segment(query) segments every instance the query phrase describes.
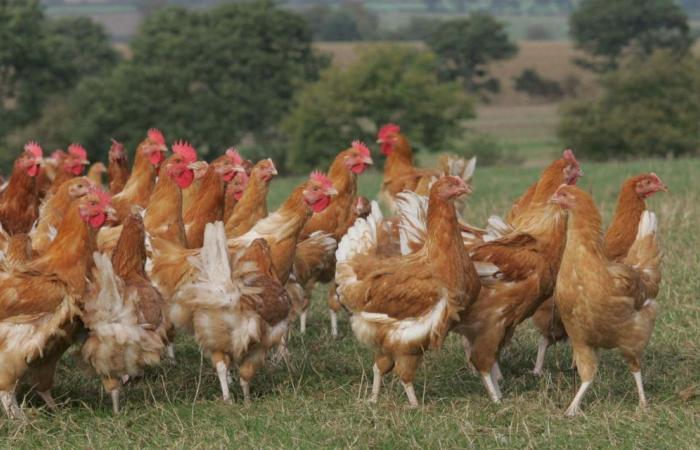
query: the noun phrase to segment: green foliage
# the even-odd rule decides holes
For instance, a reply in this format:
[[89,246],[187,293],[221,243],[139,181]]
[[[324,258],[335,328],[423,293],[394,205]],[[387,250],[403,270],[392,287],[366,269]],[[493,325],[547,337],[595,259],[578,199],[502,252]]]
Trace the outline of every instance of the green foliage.
[[455,82],[439,82],[436,74],[437,60],[431,53],[408,47],[382,46],[364,52],[356,63],[345,70],[334,68],[325,71],[318,82],[307,86],[299,96],[297,105],[282,125],[289,136],[290,150],[287,165],[288,169],[303,170],[313,167],[325,167],[340,149],[347,148],[353,139],[362,139],[371,142],[375,139],[377,127],[389,121],[399,123],[417,148],[424,146],[432,150],[445,150],[440,147],[461,130],[460,121],[474,116],[472,103]]
[[562,87],[557,81],[548,79],[541,76],[535,69],[527,68],[522,71],[518,76],[513,78],[515,91],[523,92],[533,97],[540,97],[549,100],[555,100],[561,98],[564,94]]
[[480,13],[473,14],[467,18],[456,19],[442,23],[428,39],[427,44],[439,57],[442,78],[449,80],[460,80],[468,91],[473,92],[484,90],[491,92],[498,92],[499,88],[498,80],[490,76],[486,68],[487,64],[493,61],[510,58],[517,53],[517,46],[509,40],[503,24],[492,16]]
[[344,3],[338,9],[325,5],[315,6],[304,11],[304,16],[312,30],[314,39],[324,41],[346,41],[367,40],[375,37],[378,26],[378,16],[365,8],[362,3]]
[[478,167],[490,166],[504,161],[504,149],[501,143],[492,135],[481,133],[475,133],[469,135],[460,147],[460,154],[477,157],[477,163]]
[[411,18],[410,22],[406,25],[398,28],[398,29],[385,33],[386,40],[413,41],[426,41],[443,22],[442,20],[417,16]]
[[[38,0],[11,1],[0,1],[0,139],[5,140],[9,132],[26,126],[39,117],[47,105],[57,102],[56,96],[71,90],[82,78],[100,74],[112,68],[117,62],[117,54],[112,48],[102,27],[85,18],[77,18],[50,20],[45,17]],[[13,132],[13,138],[5,141],[4,145],[7,150],[0,159],[0,166],[8,167],[16,153],[10,150],[18,147],[26,136],[18,132]],[[48,121],[43,128],[50,133],[55,132]],[[56,108],[52,106],[51,115]]]
[[569,105],[564,109],[559,133],[564,142],[589,157],[598,159],[677,155],[697,153],[700,142],[700,61],[691,57],[680,58],[667,51],[659,51],[647,59],[632,61],[623,65],[621,69],[606,76],[603,80],[604,93],[601,99],[577,102]]
[[104,147],[109,137],[121,139],[132,149],[150,126],[160,127],[169,139],[189,139],[203,155],[214,150],[219,151],[251,135],[260,138],[274,128],[291,105],[294,93],[301,82],[316,78],[320,62],[312,53],[310,32],[301,17],[277,8],[272,2],[260,1],[252,3],[223,5],[209,10],[193,11],[182,8],[162,8],[151,14],[144,22],[132,43],[133,57],[104,77],[87,79],[77,87],[70,100],[70,108],[78,114],[67,125],[72,136],[98,155],[106,151]]
[[584,67],[600,72],[608,71],[617,67],[621,57],[630,52],[648,56],[656,49],[663,48],[682,53],[686,53],[692,44],[687,16],[674,0],[583,0],[576,11],[570,17],[570,25],[571,35],[578,48],[587,53],[589,57],[577,59],[577,63]]

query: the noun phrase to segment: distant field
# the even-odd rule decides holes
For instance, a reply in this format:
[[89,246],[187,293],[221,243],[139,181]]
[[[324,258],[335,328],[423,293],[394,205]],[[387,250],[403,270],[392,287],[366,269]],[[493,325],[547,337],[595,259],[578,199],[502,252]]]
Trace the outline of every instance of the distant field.
[[[662,243],[666,251],[663,285],[658,299],[660,314],[652,340],[644,358],[643,374],[651,408],[645,412],[637,411],[637,398],[631,375],[618,353],[602,352],[600,370],[584,402],[584,415],[575,419],[565,419],[562,413],[580,383],[578,377],[568,368],[572,354],[564,344],[550,350],[542,379],[530,374],[536,351],[537,335],[528,323],[520,328],[502,357],[504,401],[499,406],[489,402],[480,381],[466,369],[461,345],[455,335],[448,338],[443,349],[429,353],[414,382],[422,405],[414,410],[408,409],[402,387],[392,375],[385,378],[385,387],[376,406],[367,404],[372,366],[371,352],[358,344],[350,332],[346,314],[340,314],[341,340],[330,339],[324,288],[316,291],[305,337],[294,331],[290,344],[291,366],[267,366],[252,383],[253,405],[243,406],[237,380],[232,387],[234,405],[221,404],[217,375],[189,337],[181,336],[176,345],[178,364],[149,370],[144,378],[123,389],[123,412],[113,417],[109,396],[104,394],[97,379],[83,373],[69,356],[61,363],[54,393],[61,406],[57,414],[46,412],[34,392],[27,395],[29,421],[21,426],[0,418],[0,446],[7,448],[294,448],[549,448],[692,449],[700,442],[700,379],[700,306],[698,302],[700,257],[697,225],[700,220],[700,186],[694,181],[700,170],[700,160],[656,161],[648,160],[631,163],[590,164],[583,160],[583,187],[592,191],[608,221],[619,185],[629,175],[654,169],[669,186],[671,192],[653,197],[648,205],[659,214]],[[496,167],[476,170],[474,191],[465,218],[482,225],[490,213],[504,214],[511,201],[535,180],[541,168]],[[276,207],[302,178],[273,180],[270,203]],[[360,178],[360,193],[374,197],[382,177],[376,172]]]
[[[501,92],[493,96],[490,103],[494,105],[524,105],[542,103],[538,100],[534,100],[528,96],[514,91],[512,79],[525,69],[530,68],[536,69],[543,77],[561,82],[568,77],[576,77],[580,82],[582,92],[591,92],[594,88],[592,75],[588,72],[581,69],[572,62],[576,52],[572,44],[568,41],[522,41],[517,43],[520,50],[516,56],[506,61],[495,63],[490,67],[491,72],[501,81]],[[382,44],[383,43],[362,43],[320,42],[315,44],[316,48],[332,56],[334,64],[344,67],[357,61],[359,50]],[[417,42],[398,44],[424,48],[424,44]]]

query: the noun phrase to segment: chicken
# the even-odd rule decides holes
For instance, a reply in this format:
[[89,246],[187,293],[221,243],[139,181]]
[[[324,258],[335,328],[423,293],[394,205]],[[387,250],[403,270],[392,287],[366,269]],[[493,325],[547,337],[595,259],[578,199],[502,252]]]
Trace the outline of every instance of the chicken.
[[[338,193],[323,212],[315,215],[309,220],[302,231],[295,259],[295,272],[297,281],[303,286],[306,300],[302,303],[307,305],[316,282],[328,283],[333,280],[335,271],[335,256],[336,244],[345,234],[354,221],[353,208],[357,195],[357,176],[363,173],[373,162],[368,147],[360,141],[354,141],[349,148],[339,153],[331,164],[329,176]],[[337,337],[337,320],[335,310],[331,309],[332,336]],[[301,332],[305,332],[306,310],[301,313]]]
[[0,379],[0,399],[7,414],[15,418],[24,417],[13,393],[17,383],[25,374],[50,407],[54,405],[50,392],[56,365],[62,354],[72,342],[80,327],[80,312],[79,305],[86,291],[95,243],[95,231],[106,221],[110,212],[108,196],[96,188],[89,194],[73,201],[60,226],[56,238],[44,255],[27,263],[23,269],[0,275]]
[[476,159],[467,160],[444,154],[440,159],[440,169],[419,169],[414,166],[412,149],[406,137],[402,134],[399,126],[391,123],[383,126],[379,131],[377,141],[381,146],[381,152],[388,158],[384,166],[384,176],[379,195],[380,200],[393,212],[396,208],[395,201],[396,195],[404,190],[415,191],[420,195],[427,196],[430,185],[439,177],[443,175],[449,175],[458,176],[468,183],[473,175]]
[[87,195],[95,185],[86,177],[78,177],[66,181],[59,188],[56,193],[46,199],[40,208],[39,221],[29,234],[33,251],[38,254],[43,254],[56,236],[56,231],[69,207],[74,199]]
[[[183,218],[186,232],[187,242],[190,248],[200,248],[203,244],[204,229],[206,224],[223,220],[226,183],[231,182],[237,175],[245,173],[242,163],[242,159],[235,149],[228,149],[225,154],[212,161],[202,179],[196,194],[196,199],[188,205],[183,200]],[[184,191],[189,191],[194,188],[194,184]]]
[[39,194],[39,198],[44,198],[47,194],[52,185],[52,183],[56,176],[58,170],[63,164],[66,154],[63,150],[57,149],[47,158],[43,158],[41,165],[42,169],[37,176],[37,189]]
[[[149,200],[144,219],[146,231],[149,238],[158,237],[171,241],[176,241],[186,247],[186,238],[182,216],[182,190],[190,186],[194,179],[194,167],[197,157],[195,149],[190,145],[184,142],[177,142],[172,146],[173,154],[164,163],[160,164],[159,176]],[[98,248],[101,253],[112,254],[123,228],[121,224],[113,227],[103,229],[98,235]],[[131,207],[138,207],[138,204]]]
[[[193,261],[206,261],[210,258],[205,255],[213,248],[219,248],[218,244],[207,247],[205,234],[205,246],[201,249],[188,249],[179,242],[158,238],[152,239],[153,253],[153,266],[151,277],[155,284],[169,304],[169,318],[176,327],[190,331],[197,337],[198,333],[210,333],[206,330],[207,322],[197,323],[199,300],[191,298],[199,288],[193,290],[185,287],[196,284],[204,289],[209,282],[216,295],[216,301],[224,301],[216,287],[220,284],[206,267],[223,267],[218,263],[193,265]],[[243,254],[255,239],[264,238],[270,247],[270,259],[273,272],[279,284],[284,287],[290,277],[294,252],[300,232],[314,210],[322,211],[321,205],[327,205],[329,201],[328,197],[336,193],[330,180],[320,173],[313,173],[307,182],[300,185],[277,211],[257,224],[254,228],[244,235],[227,241],[228,253],[236,255]],[[205,327],[204,331],[197,331],[199,327]],[[217,237],[219,232],[212,232]],[[216,366],[219,360],[212,363]]]
[[166,331],[168,327],[161,295],[152,285],[145,271],[146,252],[143,219],[139,213],[134,213],[126,219],[117,247],[111,260],[105,255],[95,252],[95,289],[85,302],[83,320],[88,332],[87,338],[81,348],[82,357],[102,379],[105,390],[110,393],[114,414],[119,412],[119,396],[121,380],[130,377],[140,376],[146,366],[158,365],[165,346]]
[[244,171],[235,176],[233,180],[227,184],[225,193],[223,222],[227,223],[232,215],[236,206],[241,199],[245,190],[247,187],[250,179],[249,174]]
[[[227,378],[230,364],[235,362],[239,368],[240,383],[246,403],[250,401],[250,383],[256,372],[264,363],[267,351],[280,343],[288,328],[291,303],[273,268],[269,246],[264,239],[254,239],[232,265],[228,254],[225,233],[222,222],[206,225],[204,245],[199,255],[193,261],[199,275],[194,281],[183,286],[177,295],[182,306],[192,310],[192,326],[195,339],[200,347],[210,358],[217,372],[221,386],[223,402],[231,402]],[[236,268],[232,273],[231,266]]]
[[229,219],[225,224],[226,233],[228,238],[238,237],[246,233],[260,220],[268,216],[267,203],[267,197],[269,190],[269,184],[273,177],[278,173],[272,159],[266,159],[260,161],[252,168],[248,184]]
[[144,219],[145,228],[151,238],[157,237],[170,241],[177,241],[187,246],[186,236],[182,219],[182,190],[188,188],[194,180],[194,170],[197,160],[196,150],[188,143],[180,141],[172,145],[173,154],[161,166],[158,179],[147,208]]
[[0,226],[11,236],[18,233],[28,233],[39,215],[39,200],[36,183],[36,178],[40,171],[40,166],[42,158],[42,148],[34,142],[29,142],[24,147],[23,153],[15,160],[12,173],[6,189],[0,198]]
[[110,148],[108,154],[109,163],[107,169],[109,185],[110,194],[115,195],[121,192],[129,179],[129,172],[127,155],[122,143],[112,139]]
[[163,161],[167,148],[163,134],[159,130],[149,129],[146,139],[139,144],[136,152],[133,167],[129,178],[122,191],[114,196],[112,202],[117,213],[117,218],[121,221],[130,215],[132,205],[146,208],[155,185],[155,181],[159,166]]
[[197,161],[192,167],[194,173],[194,177],[193,181],[189,187],[183,190],[183,212],[191,208],[198,200],[200,193],[202,182],[205,175],[206,175],[210,165],[205,161]]
[[566,244],[556,284],[555,302],[571,341],[576,365],[582,384],[566,412],[566,416],[575,416],[579,411],[582,398],[589,387],[597,370],[596,350],[618,348],[628,364],[637,386],[640,407],[645,407],[647,403],[643,387],[641,371],[641,359],[652,333],[657,312],[655,298],[658,294],[661,279],[660,266],[662,256],[657,241],[657,222],[654,214],[647,211],[642,213],[635,240],[622,263],[612,262],[605,254],[601,237],[601,216],[591,196],[582,190],[573,186],[561,186],[552,197],[551,202],[569,213]]
[[447,176],[440,179],[431,186],[427,218],[427,237],[423,248],[414,254],[386,258],[376,257],[377,227],[382,217],[376,203],[369,218],[357,220],[340,243],[336,252],[337,270],[335,279],[340,303],[350,311],[352,330],[359,341],[376,349],[371,402],[377,401],[383,375],[394,369],[401,380],[411,406],[418,406],[412,380],[425,350],[439,348],[458,314],[475,300],[480,290],[479,278],[463,246],[453,202],[459,196],[469,192],[470,188],[460,177]]
[[48,193],[50,194],[54,194],[64,182],[78,176],[81,176],[85,168],[89,163],[86,150],[79,144],[75,143],[69,146],[66,154],[62,161],[61,165],[57,170]]
[[98,186],[103,186],[103,176],[107,171],[107,169],[102,162],[97,162],[92,164],[89,169],[87,174],[87,178],[89,179]]
[[[666,186],[656,174],[650,173],[629,178],[623,185],[619,195],[615,212],[604,238],[603,246],[606,257],[611,261],[622,262],[632,245],[637,234],[639,221],[646,208],[645,199],[657,192],[667,190]],[[544,364],[546,351],[549,346],[568,337],[558,312],[555,307],[554,298],[549,298],[538,309],[532,319],[541,336],[533,374],[541,376]]]

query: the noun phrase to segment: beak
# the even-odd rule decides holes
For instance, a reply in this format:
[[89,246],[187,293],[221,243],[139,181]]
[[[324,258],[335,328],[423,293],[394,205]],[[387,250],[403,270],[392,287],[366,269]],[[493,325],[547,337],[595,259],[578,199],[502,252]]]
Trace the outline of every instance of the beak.
[[276,175],[274,176],[278,175],[278,173],[277,169],[273,167],[271,171],[270,172],[271,175]]
[[234,166],[233,171],[237,173],[244,173],[246,169],[241,166]]
[[107,220],[110,221],[116,221],[117,219],[117,215],[116,210],[112,207],[110,206],[105,209],[105,211],[107,215]]
[[[196,162],[190,163],[187,167],[187,168],[193,170],[197,170],[203,167],[208,167],[208,165],[206,162],[202,161],[194,161]],[[203,162],[204,164],[204,165],[202,164]]]
[[161,145],[160,147],[159,145],[159,150],[163,152],[167,152],[168,151],[168,147],[165,145]]
[[668,188],[665,184],[660,182],[658,185],[658,190],[664,192],[668,193]]
[[81,164],[84,165],[89,165],[90,163],[90,161],[86,159],[85,160],[81,160]]
[[337,195],[338,193],[338,192],[333,186],[332,188],[326,189],[326,194],[330,196]]
[[377,139],[376,143],[378,144],[382,144],[383,142],[383,140],[381,139]]
[[369,165],[373,165],[373,161],[371,157],[366,157],[363,161],[363,163]]

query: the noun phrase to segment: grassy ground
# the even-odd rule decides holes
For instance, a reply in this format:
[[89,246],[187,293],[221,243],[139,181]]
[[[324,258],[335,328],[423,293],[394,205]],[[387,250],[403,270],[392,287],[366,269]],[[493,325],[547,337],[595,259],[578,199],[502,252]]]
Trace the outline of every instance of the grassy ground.
[[[229,446],[256,447],[394,447],[557,448],[568,447],[591,448],[693,448],[700,442],[700,404],[697,397],[685,401],[678,393],[694,386],[696,395],[700,390],[700,305],[696,297],[700,287],[697,224],[700,219],[700,189],[694,179],[700,168],[699,160],[683,160],[583,165],[582,186],[593,191],[608,220],[619,185],[626,176],[654,169],[669,186],[671,192],[650,199],[650,207],[658,213],[666,253],[664,283],[658,299],[662,310],[645,359],[644,375],[651,409],[640,413],[632,378],[618,354],[603,353],[600,372],[584,403],[584,415],[571,421],[561,415],[577,388],[577,376],[569,370],[570,352],[564,345],[551,350],[542,379],[530,375],[537,338],[529,324],[522,326],[502,358],[504,401],[500,406],[489,402],[480,381],[466,370],[459,340],[450,336],[443,349],[429,354],[416,379],[417,392],[425,404],[416,410],[408,410],[401,386],[390,376],[377,406],[366,403],[372,360],[370,351],[358,345],[349,330],[346,315],[341,315],[341,340],[330,340],[323,288],[316,291],[306,336],[294,333],[291,341],[292,365],[264,368],[253,384],[254,403],[244,407],[235,382],[233,405],[220,404],[217,377],[189,337],[179,336],[177,346],[178,365],[150,369],[145,378],[123,390],[123,412],[115,417],[97,379],[83,373],[69,356],[61,364],[54,392],[62,406],[55,415],[46,411],[34,393],[25,391],[29,420],[21,425],[0,418],[0,448],[34,448],[167,447],[205,448]],[[482,223],[490,213],[504,213],[510,202],[534,180],[540,168],[493,167],[477,170],[473,195],[466,216],[475,223]],[[274,206],[280,203],[299,179],[276,179],[270,200]],[[361,178],[361,193],[374,195],[381,179],[375,172]]]

